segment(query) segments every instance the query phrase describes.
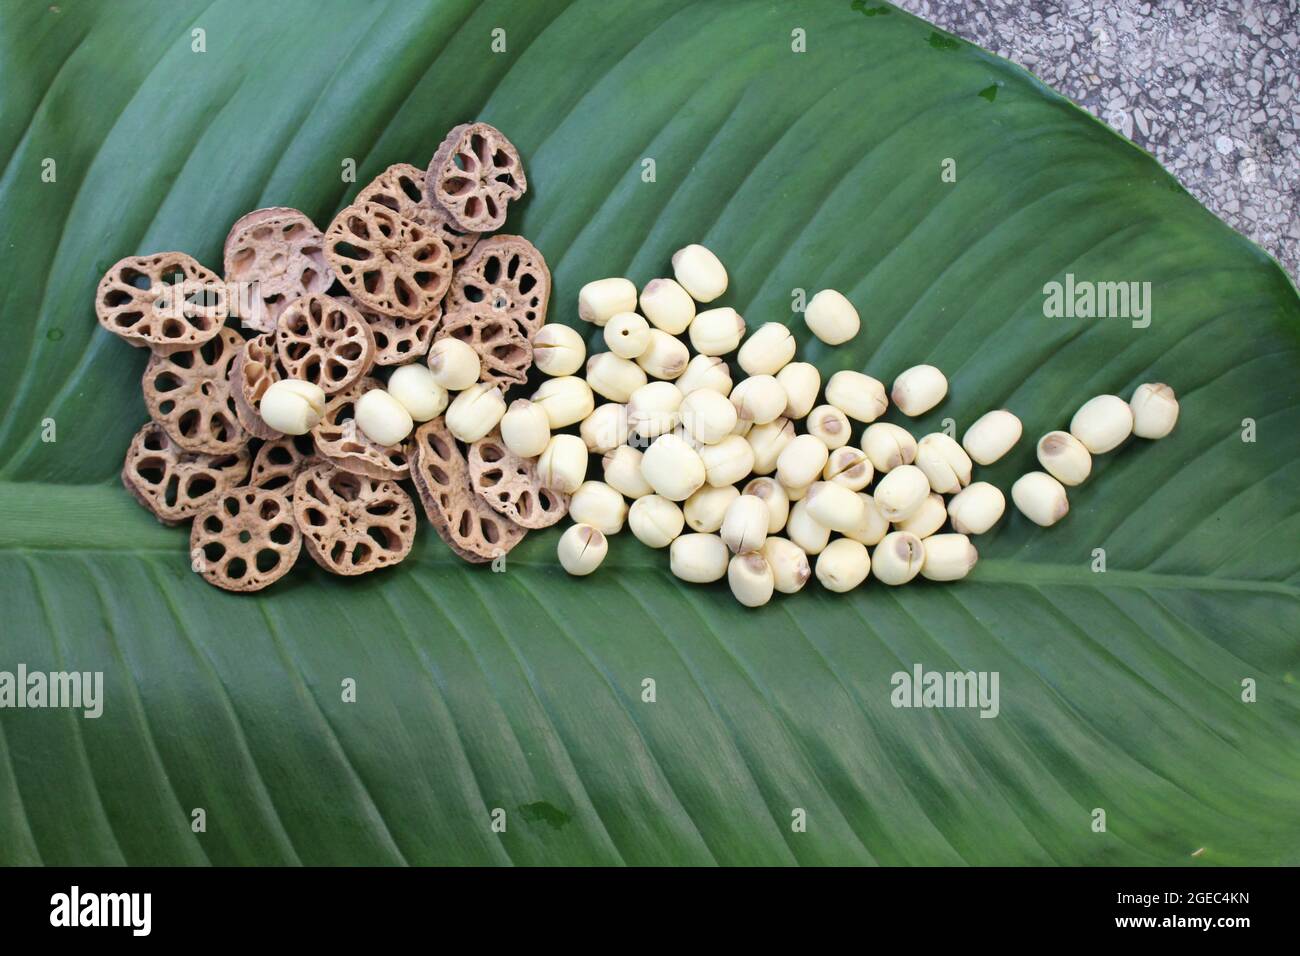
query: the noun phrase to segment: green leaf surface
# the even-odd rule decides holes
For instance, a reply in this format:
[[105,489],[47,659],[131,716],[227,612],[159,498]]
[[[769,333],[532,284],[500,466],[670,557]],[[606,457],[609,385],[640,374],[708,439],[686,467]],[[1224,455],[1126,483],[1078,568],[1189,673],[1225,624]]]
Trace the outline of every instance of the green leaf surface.
[[[0,709],[0,863],[1205,864],[1300,863],[1300,409],[1300,301],[1279,266],[1196,204],[1154,161],[1018,69],[885,4],[741,2],[88,2],[9,4],[0,33],[0,314],[0,668],[103,670],[106,702],[98,720],[64,710]],[[530,190],[508,225],[540,246],[555,273],[551,320],[575,324],[578,287],[606,274],[652,279],[685,242],[706,242],[731,269],[729,298],[751,323],[787,321],[821,372],[860,368],[885,381],[919,361],[945,369],[952,392],[918,429],[1008,406],[1024,419],[1026,440],[982,477],[1004,488],[1033,465],[1033,442],[1092,395],[1165,380],[1183,401],[1176,433],[1099,458],[1062,524],[1043,531],[1015,512],[978,542],[983,560],[966,582],[830,594],[816,587],[747,612],[721,586],[687,587],[668,575],[665,556],[620,535],[598,575],[569,580],[553,560],[558,530],[531,534],[500,573],[459,563],[427,525],[403,566],[356,581],[328,576],[308,561],[258,597],[219,593],[188,570],[186,530],[160,528],[116,483],[124,448],[145,417],[138,382],[146,359],[94,323],[93,288],[109,264],[126,255],[178,248],[217,268],[228,225],[256,205],[296,205],[322,225],[388,163],[425,163],[448,128],[474,117],[505,129],[526,160]],[[890,676],[914,667],[999,673],[1000,713],[892,707]],[[1153,321],[1045,318],[1042,286],[1069,273],[1086,280],[1151,282]],[[812,340],[791,306],[793,289],[839,288],[862,307],[864,334],[837,350]],[[1106,549],[1108,571],[1090,571],[1094,548]],[[344,679],[357,681],[357,703],[340,700]],[[206,810],[207,832],[191,832],[193,809]],[[792,51],[792,30],[806,30],[807,52]],[[643,679],[656,681],[657,702],[642,702]]]

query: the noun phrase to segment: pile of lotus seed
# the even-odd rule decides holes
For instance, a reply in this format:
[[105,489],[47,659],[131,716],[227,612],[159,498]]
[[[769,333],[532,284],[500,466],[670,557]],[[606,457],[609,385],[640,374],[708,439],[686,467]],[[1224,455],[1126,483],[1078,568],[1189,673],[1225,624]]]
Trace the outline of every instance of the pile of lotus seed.
[[[767,322],[746,338],[746,322],[733,307],[697,309],[718,299],[728,289],[728,272],[714,253],[697,243],[672,256],[674,278],[653,279],[639,292],[627,278],[606,278],[586,284],[579,293],[579,318],[601,327],[608,351],[587,358],[583,337],[567,325],[547,324],[534,339],[535,365],[551,377],[534,393],[468,430],[477,433],[498,425],[509,450],[535,460],[541,484],[572,495],[569,515],[575,523],[560,538],[557,557],[567,573],[586,576],[598,568],[608,552],[608,538],[628,525],[637,539],[651,548],[668,548],[671,572],[686,582],[709,583],[726,578],[738,602],[761,607],[777,592],[798,593],[813,574],[828,591],[848,592],[872,576],[887,585],[901,585],[917,577],[949,582],[967,576],[979,556],[969,537],[989,531],[1005,512],[1004,494],[990,483],[971,480],[973,463],[988,465],[1003,457],[1021,438],[1021,421],[1005,408],[987,412],[968,428],[960,443],[940,431],[917,438],[898,425],[878,421],[891,402],[909,418],[923,415],[947,396],[947,377],[933,365],[917,365],[898,375],[888,396],[881,382],[859,371],[838,371],[826,382],[823,404],[820,373],[811,363],[795,362],[796,340],[785,324]],[[1175,393],[1165,384],[1143,384],[1128,403],[1114,394],[1094,397],[1077,410],[1067,431],[1052,431],[1039,441],[1036,452],[1043,469],[1020,476],[1010,491],[1016,507],[1040,526],[1052,526],[1069,512],[1066,486],[1078,485],[1090,475],[1092,455],[1112,451],[1132,434],[1152,440],[1170,434],[1179,415]],[[860,332],[860,316],[845,295],[827,288],[809,299],[803,316],[811,333],[830,346],[846,343]],[[587,480],[588,456],[600,453],[604,480]],[[866,424],[858,449],[849,445],[853,421]],[[732,354],[745,377],[735,382],[725,356]],[[578,423],[579,435],[551,432]]]

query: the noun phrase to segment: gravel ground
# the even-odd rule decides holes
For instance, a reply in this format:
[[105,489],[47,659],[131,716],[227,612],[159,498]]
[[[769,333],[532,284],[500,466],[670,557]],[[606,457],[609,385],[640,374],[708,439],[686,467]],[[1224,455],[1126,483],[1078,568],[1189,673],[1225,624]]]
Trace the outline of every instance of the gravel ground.
[[1245,0],[1149,2],[1088,0],[1061,3],[1039,0],[894,0],[899,6],[1023,66],[1151,153],[1209,209],[1277,257],[1294,279],[1300,273],[1300,0]]

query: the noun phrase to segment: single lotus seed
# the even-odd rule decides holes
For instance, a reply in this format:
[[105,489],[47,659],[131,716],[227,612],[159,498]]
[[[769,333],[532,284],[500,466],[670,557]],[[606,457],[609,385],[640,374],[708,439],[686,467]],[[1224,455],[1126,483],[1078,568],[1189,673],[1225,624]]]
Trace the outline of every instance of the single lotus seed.
[[715,444],[702,447],[697,454],[706,468],[706,479],[710,485],[717,487],[736,483],[752,473],[754,461],[753,451],[745,438],[738,435],[732,435]]
[[721,579],[727,572],[730,555],[720,537],[714,534],[691,533],[678,536],[670,544],[670,570],[679,579],[692,583],[710,583]]
[[588,462],[588,451],[581,438],[568,434],[553,435],[536,463],[537,478],[543,486],[565,494],[571,494],[578,488],[585,478]]
[[856,492],[834,482],[818,481],[811,485],[803,501],[809,515],[820,524],[832,530],[842,532],[856,528],[861,521],[863,505]]
[[902,413],[911,417],[917,417],[932,409],[942,401],[948,390],[948,381],[942,372],[934,366],[922,364],[907,369],[896,378],[890,395],[891,400]]
[[659,278],[650,281],[642,290],[640,300],[641,310],[650,323],[670,335],[680,335],[688,328],[696,313],[695,302],[687,291],[674,279]]
[[686,523],[694,532],[711,533],[720,531],[727,511],[731,504],[740,496],[740,492],[732,486],[713,487],[705,484],[685,501],[683,508]]
[[729,397],[737,412],[739,421],[760,425],[774,421],[782,415],[788,400],[786,395],[776,378],[770,375],[755,375],[743,380],[734,387]]
[[876,486],[874,493],[874,499],[882,515],[890,522],[898,522],[904,520],[919,509],[930,493],[931,489],[925,473],[916,465],[900,465],[883,476]]
[[585,342],[578,332],[566,325],[555,323],[544,325],[533,337],[532,341],[534,365],[545,374],[553,376],[567,376],[576,374],[582,366],[587,354]]
[[830,543],[817,558],[815,570],[816,576],[823,587],[832,592],[847,592],[859,586],[866,578],[870,571],[871,563],[867,549],[863,544],[848,538],[840,538]]
[[697,390],[704,389],[715,391],[724,397],[728,396],[732,388],[732,380],[729,367],[721,357],[698,355],[691,359],[685,371],[675,382],[685,397]]
[[545,380],[530,398],[546,412],[550,426],[554,431],[580,422],[593,413],[595,405],[593,392],[588,382],[578,376],[562,376]]
[[1139,386],[1135,391],[1130,403],[1133,416],[1133,434],[1140,438],[1151,439],[1159,439],[1168,435],[1176,425],[1179,413],[1179,406],[1174,390],[1168,385],[1161,383],[1147,383]]
[[578,311],[580,319],[603,327],[611,317],[619,313],[635,311],[637,303],[637,292],[634,284],[626,278],[607,278],[587,283],[579,290]]
[[829,453],[824,443],[814,435],[797,435],[786,445],[777,458],[776,472],[779,481],[788,488],[806,488],[820,476],[828,460]]
[[847,298],[837,291],[827,289],[818,292],[806,305],[804,315],[807,326],[817,338],[828,345],[839,345],[855,337],[860,329],[860,321],[858,312]]
[[627,505],[622,495],[608,484],[600,481],[583,481],[572,494],[569,511],[569,515],[574,521],[594,527],[607,535],[619,533],[626,518]]
[[[468,343],[449,336],[436,340],[430,349],[427,359],[427,365],[438,385],[449,391],[461,391],[476,383],[481,373],[481,363],[479,355]],[[568,329],[562,325],[553,328]],[[535,362],[540,365],[535,352]],[[544,330],[553,326],[543,326]]]
[[580,435],[590,451],[597,453],[605,453],[627,442],[630,436],[625,404],[611,403],[599,405],[581,422]]
[[891,531],[890,523],[880,511],[873,496],[864,492],[857,492],[863,506],[862,516],[858,525],[854,528],[843,532],[845,536],[868,546],[874,547]]
[[974,482],[951,499],[948,504],[948,514],[954,530],[962,534],[973,535],[983,534],[995,525],[1005,511],[1005,497],[999,488],[987,482]]
[[786,533],[789,539],[802,548],[807,555],[814,556],[820,553],[829,543],[830,529],[814,519],[808,511],[807,500],[799,500],[792,507],[786,527]]
[[947,509],[942,495],[932,492],[926,498],[921,505],[912,515],[896,524],[896,530],[909,532],[924,540],[939,531],[948,519]]
[[874,468],[864,452],[848,446],[839,448],[831,452],[821,474],[823,479],[837,483],[855,492],[865,489],[874,478]]
[[370,389],[356,401],[354,415],[357,428],[371,441],[384,446],[397,446],[413,431],[414,425],[412,417],[406,408],[384,389]]
[[715,444],[732,434],[738,422],[737,412],[727,397],[711,389],[701,388],[685,396],[678,410],[681,423],[693,440],[702,445]]
[[1133,413],[1128,403],[1114,395],[1100,395],[1089,400],[1075,414],[1071,422],[1069,431],[1080,440],[1091,454],[1103,454],[1119,446],[1133,431]]
[[857,371],[843,370],[833,374],[826,387],[826,399],[828,403],[838,408],[851,418],[869,424],[885,412],[888,404],[883,384],[871,377]]
[[851,436],[851,426],[848,418],[843,411],[831,405],[823,405],[815,408],[809,413],[806,424],[808,433],[820,439],[832,451],[846,445]]
[[783,413],[784,417],[792,420],[804,418],[815,405],[820,389],[820,374],[815,365],[803,362],[792,362],[776,373],[777,380],[787,394],[787,405]]
[[636,360],[640,368],[648,375],[661,380],[675,380],[683,375],[689,363],[690,354],[686,345],[675,337],[657,328],[649,329],[649,343],[646,349]]
[[888,534],[879,542],[872,554],[871,574],[884,584],[894,586],[906,584],[919,574],[924,563],[925,552],[923,542],[912,533],[897,531]]
[[667,499],[657,495],[648,495],[635,500],[629,509],[628,524],[635,537],[643,544],[652,548],[665,548],[682,533],[685,521],[682,509]]
[[783,417],[765,424],[752,427],[745,437],[754,453],[753,473],[760,475],[767,475],[775,471],[780,454],[796,437],[793,423]]
[[769,602],[772,596],[775,584],[774,573],[762,555],[758,551],[734,555],[728,566],[728,582],[731,590],[738,602],[747,607],[759,607]]
[[789,497],[782,485],[774,479],[766,477],[751,479],[743,489],[743,494],[755,496],[764,501],[768,509],[769,517],[767,532],[769,535],[776,534],[784,528],[788,519],[790,507]]
[[447,390],[437,383],[431,370],[425,366],[417,364],[407,364],[394,370],[387,383],[387,392],[401,404],[416,423],[429,421],[441,414],[447,408],[450,398]]
[[702,245],[692,244],[681,249],[672,256],[672,264],[676,280],[697,303],[709,303],[721,296],[727,289],[728,277],[724,266],[714,253]]
[[1004,456],[1019,441],[1022,434],[1022,423],[1014,414],[1004,409],[987,412],[968,428],[962,439],[962,445],[972,460],[981,465],[990,465]]
[[720,535],[727,546],[733,553],[738,554],[759,550],[766,539],[771,515],[767,505],[762,499],[756,496],[743,494],[736,497],[728,507],[721,526]]
[[773,573],[775,591],[788,594],[796,593],[803,588],[811,576],[811,570],[806,552],[787,538],[771,536],[766,539],[761,552]]
[[644,439],[652,439],[672,431],[677,427],[679,420],[679,410],[683,400],[681,392],[671,381],[655,381],[638,388],[630,397],[627,404],[627,418],[630,432]]
[[296,379],[282,379],[271,384],[260,400],[258,411],[266,425],[286,435],[305,435],[318,424],[325,410],[326,398],[324,391],[313,383]]
[[876,423],[868,426],[864,431],[860,444],[875,470],[884,474],[901,465],[910,465],[915,461],[917,446],[916,440],[906,429],[891,423]]
[[1020,477],[1012,486],[1012,499],[1018,509],[1028,518],[1043,527],[1050,527],[1066,516],[1069,509],[1068,497],[1065,488],[1057,479],[1043,472],[1030,472]]
[[699,454],[677,434],[666,434],[657,438],[643,454],[642,465],[643,475],[657,494],[674,501],[685,501],[706,482],[706,468]]
[[1083,443],[1068,432],[1054,431],[1046,434],[1039,440],[1037,447],[1037,457],[1044,469],[1063,484],[1069,486],[1079,485],[1090,475],[1092,464],[1091,456]]
[[922,575],[929,580],[944,582],[959,580],[965,577],[978,561],[978,551],[966,535],[957,533],[935,534],[923,540],[924,560],[921,570]]
[[549,419],[544,409],[527,399],[517,399],[510,404],[500,423],[501,437],[507,448],[516,455],[527,458],[534,458],[542,454],[551,439]]
[[622,312],[612,317],[604,327],[603,338],[610,351],[623,358],[634,359],[643,354],[650,344],[650,328],[645,318],[633,312]]
[[734,308],[724,307],[698,313],[688,329],[691,346],[700,354],[718,356],[728,354],[737,348],[746,331],[745,321]]
[[647,383],[646,372],[635,362],[618,356],[611,352],[604,352],[591,356],[586,365],[586,380],[589,387],[596,393],[613,402],[626,403],[634,391]]
[[566,530],[558,542],[557,555],[561,565],[567,573],[576,576],[585,576],[596,570],[603,561],[608,551],[608,543],[606,537],[597,529],[585,524],[575,524]]
[[775,375],[791,361],[795,353],[797,344],[788,327],[778,322],[769,322],[761,326],[751,335],[738,352],[737,363],[749,376],[766,375]]
[[484,437],[496,427],[505,413],[506,406],[501,388],[485,383],[477,383],[460,392],[450,404],[445,413],[445,424],[454,437],[463,442],[471,443]]
[[954,494],[970,483],[972,467],[971,459],[956,441],[945,433],[937,432],[926,435],[918,442],[915,463],[925,474],[931,489],[942,494]]
[[643,454],[638,449],[625,445],[614,449],[603,456],[602,467],[605,483],[623,495],[634,500],[650,495],[654,492],[645,480],[641,470]]

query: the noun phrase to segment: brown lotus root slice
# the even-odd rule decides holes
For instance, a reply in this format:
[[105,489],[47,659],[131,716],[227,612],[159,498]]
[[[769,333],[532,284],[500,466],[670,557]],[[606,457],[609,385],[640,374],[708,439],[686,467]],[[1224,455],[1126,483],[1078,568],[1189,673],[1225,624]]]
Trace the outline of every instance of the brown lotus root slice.
[[254,457],[247,484],[252,487],[276,490],[292,498],[294,480],[303,469],[320,461],[311,434],[295,436],[286,436],[265,442]]
[[382,314],[418,319],[429,316],[443,299],[451,281],[453,262],[447,246],[434,230],[379,203],[369,202],[346,207],[332,221],[326,232],[326,256],[333,270],[355,301]]
[[450,131],[432,158],[425,179],[425,194],[431,204],[445,212],[452,223],[458,228],[483,233],[499,229],[505,222],[509,202],[522,196],[528,188],[525,173],[517,148],[498,130],[487,123],[461,124]]
[[145,403],[152,418],[161,424],[173,441],[187,450],[212,454],[228,454],[242,447],[248,439],[248,433],[240,423],[231,387],[230,374],[233,363],[242,350],[244,341],[233,329],[225,328],[214,339],[194,349],[151,356],[142,379]]
[[96,295],[96,315],[101,326],[137,347],[147,347],[160,354],[191,349],[212,339],[221,331],[228,315],[227,289],[221,278],[184,253],[167,252],[149,256],[127,257],[114,264],[100,281]]
[[530,339],[545,322],[551,288],[551,275],[541,252],[527,240],[513,234],[485,238],[456,270],[445,306],[448,313],[470,307],[480,312],[509,318],[526,338]]
[[242,483],[249,472],[249,451],[243,446],[228,454],[212,455],[187,451],[173,442],[159,423],[149,421],[133,438],[128,448],[121,475],[125,488],[163,524],[174,526],[189,520],[223,494]]
[[485,563],[505,555],[523,539],[528,530],[491,508],[473,489],[466,459],[440,417],[423,424],[415,431],[411,467],[411,475],[425,511],[438,533],[459,556],[472,563]]
[[209,583],[228,591],[247,592],[262,590],[289,572],[300,553],[302,540],[294,515],[292,503],[283,492],[262,488],[240,487],[225,493],[196,516],[191,529],[190,547],[191,565]]
[[384,446],[373,441],[357,428],[355,421],[355,404],[366,391],[382,387],[382,383],[370,378],[364,378],[349,388],[331,397],[319,422],[311,431],[317,454],[340,469],[377,479],[401,480],[409,477],[410,439],[398,446]]
[[267,440],[279,439],[283,435],[265,423],[258,410],[260,402],[269,387],[281,378],[273,335],[264,334],[245,341],[230,368],[230,388],[239,422],[252,436]]
[[293,510],[310,555],[326,570],[343,575],[358,575],[396,564],[405,558],[413,544],[417,521],[413,502],[398,484],[337,469],[326,461],[303,470],[294,483]]
[[279,316],[290,302],[308,293],[327,291],[335,279],[325,258],[323,234],[304,213],[289,207],[269,207],[252,211],[236,221],[226,239],[224,249],[225,279],[233,288],[236,301],[232,303],[232,314],[238,314],[245,326],[263,333],[274,331]]
[[294,300],[281,314],[275,334],[276,352],[286,377],[303,380],[317,385],[328,395],[341,391],[369,372],[373,365],[376,348],[374,338],[366,321],[351,304],[320,293],[311,293]]
[[343,297],[343,301],[353,306],[367,323],[375,341],[375,364],[383,366],[401,365],[418,360],[427,354],[442,315],[440,307],[427,317],[415,320],[381,314],[360,305],[349,297]]
[[384,205],[409,219],[419,222],[435,232],[447,246],[453,261],[458,261],[468,255],[480,237],[479,233],[457,229],[449,220],[445,212],[425,201],[424,190],[426,172],[409,164],[399,163],[389,167],[358,193],[354,205],[373,202]]
[[478,353],[481,363],[481,380],[506,390],[513,385],[525,384],[533,361],[533,349],[530,339],[524,336],[513,322],[490,311],[485,311],[478,307],[467,307],[459,311],[445,316],[436,338],[455,337],[469,345]]
[[470,445],[467,459],[472,486],[479,497],[496,511],[524,528],[537,529],[548,527],[556,523],[567,514],[571,496],[544,487],[538,478],[535,462],[512,453],[502,441],[499,431],[495,431]]

